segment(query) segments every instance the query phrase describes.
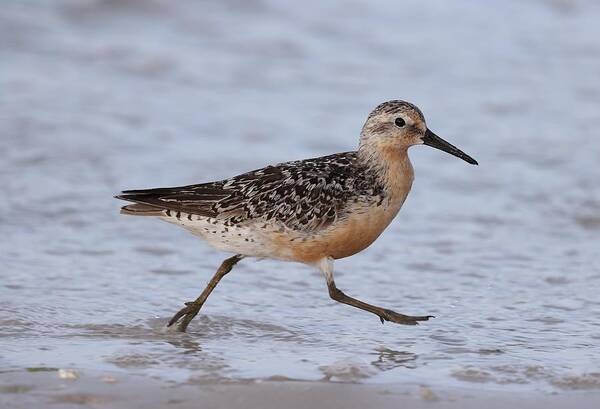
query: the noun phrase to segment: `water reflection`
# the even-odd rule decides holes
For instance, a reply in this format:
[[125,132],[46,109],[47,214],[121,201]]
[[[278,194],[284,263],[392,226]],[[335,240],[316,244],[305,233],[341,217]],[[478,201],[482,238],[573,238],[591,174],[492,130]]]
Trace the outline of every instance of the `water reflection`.
[[377,359],[371,362],[372,365],[382,371],[387,371],[398,368],[406,368],[413,369],[417,367],[417,360],[418,356],[417,354],[405,351],[397,351],[387,348],[380,348],[370,355],[377,355]]

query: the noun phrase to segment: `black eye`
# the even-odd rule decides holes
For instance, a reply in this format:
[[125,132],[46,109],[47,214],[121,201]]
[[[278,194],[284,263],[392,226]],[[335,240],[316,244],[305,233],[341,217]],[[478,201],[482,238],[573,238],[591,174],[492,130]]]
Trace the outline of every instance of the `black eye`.
[[400,117],[399,117],[395,119],[395,125],[399,127],[403,127],[406,124],[404,119]]

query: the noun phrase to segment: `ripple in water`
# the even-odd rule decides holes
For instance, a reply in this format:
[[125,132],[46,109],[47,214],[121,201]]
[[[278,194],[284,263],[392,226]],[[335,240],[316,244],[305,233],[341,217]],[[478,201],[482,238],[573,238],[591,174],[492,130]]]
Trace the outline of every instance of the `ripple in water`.
[[[147,375],[178,382],[205,383],[261,379],[435,385],[482,385],[509,389],[600,390],[598,233],[597,146],[591,142],[583,149],[564,135],[589,135],[597,115],[599,58],[597,8],[589,2],[535,2],[519,10],[517,19],[510,4],[495,8],[469,3],[470,13],[454,5],[427,5],[435,12],[422,14],[422,4],[404,4],[402,14],[423,16],[396,24],[397,2],[383,1],[368,10],[331,0],[326,14],[318,7],[287,5],[285,13],[271,2],[198,3],[190,1],[57,1],[34,5],[10,1],[0,12],[0,59],[1,113],[0,175],[4,199],[0,215],[0,361],[3,370],[69,367]],[[397,219],[372,247],[356,257],[336,263],[338,283],[350,295],[409,314],[433,314],[437,318],[416,327],[381,325],[376,317],[330,301],[321,275],[301,265],[245,260],[221,283],[185,335],[163,327],[185,301],[194,299],[224,257],[184,232],[158,221],[120,217],[113,195],[123,188],[177,185],[221,178],[271,163],[353,149],[366,113],[376,104],[391,97],[416,100],[437,132],[479,158],[481,165],[473,169],[442,153],[416,146],[411,152],[417,176],[414,189]],[[569,36],[555,29],[569,22]]]

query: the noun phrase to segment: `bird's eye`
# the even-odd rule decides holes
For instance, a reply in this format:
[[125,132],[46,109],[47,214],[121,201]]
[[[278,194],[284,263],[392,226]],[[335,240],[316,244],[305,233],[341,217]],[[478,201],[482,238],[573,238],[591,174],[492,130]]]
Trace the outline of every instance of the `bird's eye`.
[[404,119],[400,117],[399,117],[395,119],[395,125],[399,127],[402,127],[406,124]]

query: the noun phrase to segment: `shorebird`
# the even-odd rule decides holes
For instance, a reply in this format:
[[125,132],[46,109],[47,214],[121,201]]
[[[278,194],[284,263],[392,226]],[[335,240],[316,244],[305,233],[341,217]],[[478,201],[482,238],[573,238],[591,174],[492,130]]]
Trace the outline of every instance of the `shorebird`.
[[410,191],[414,176],[413,169],[407,151],[410,146],[424,144],[444,151],[475,165],[477,161],[429,130],[422,112],[413,104],[398,99],[380,104],[369,114],[360,134],[358,150],[309,159],[280,163],[219,181],[176,187],[124,191],[115,198],[135,203],[122,207],[121,214],[141,216],[153,216],[185,228],[217,249],[235,254],[223,262],[199,297],[177,312],[168,324],[184,332],[221,279],[244,257],[267,258],[304,263],[319,268],[325,277],[330,297],[334,300],[375,314],[382,320],[411,326],[434,317],[405,315],[352,298],[336,287],[333,271],[334,260],[354,255],[372,244],[396,216]]

